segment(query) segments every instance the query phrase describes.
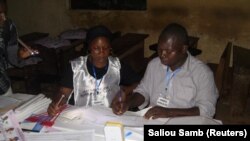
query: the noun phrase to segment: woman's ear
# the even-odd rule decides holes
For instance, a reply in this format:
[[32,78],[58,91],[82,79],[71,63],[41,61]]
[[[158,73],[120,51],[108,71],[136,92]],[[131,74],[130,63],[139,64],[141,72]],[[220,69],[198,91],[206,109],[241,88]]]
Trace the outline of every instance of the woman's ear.
[[189,46],[187,45],[183,45],[182,52],[182,53],[186,53],[188,49]]

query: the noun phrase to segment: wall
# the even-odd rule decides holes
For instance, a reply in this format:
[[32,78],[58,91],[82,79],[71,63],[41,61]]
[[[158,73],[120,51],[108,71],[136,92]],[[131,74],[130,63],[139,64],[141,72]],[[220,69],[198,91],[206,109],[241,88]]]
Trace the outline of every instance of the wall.
[[131,32],[146,33],[151,35],[146,40],[145,56],[149,56],[152,52],[147,48],[151,44],[157,42],[157,38],[161,30],[170,22],[177,22],[183,25],[187,28],[190,35],[200,37],[198,48],[202,49],[203,53],[199,57],[202,61],[209,62],[218,63],[220,56],[228,41],[231,41],[236,44],[250,49],[250,37],[250,0],[219,0],[215,1],[199,0],[148,0],[148,7],[146,11],[94,11],[72,10],[68,10],[68,0],[8,0],[9,8],[9,16],[16,22],[20,35],[34,31],[47,32],[54,36],[59,34],[62,31],[69,28],[80,27],[89,27],[96,24],[105,24],[114,31]]

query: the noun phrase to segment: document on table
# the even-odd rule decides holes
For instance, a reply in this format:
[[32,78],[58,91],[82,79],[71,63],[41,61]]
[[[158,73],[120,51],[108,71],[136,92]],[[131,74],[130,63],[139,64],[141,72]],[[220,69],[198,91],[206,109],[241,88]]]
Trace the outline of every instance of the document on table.
[[[133,127],[143,127],[143,126],[148,124],[152,124],[157,125],[155,124],[161,125],[165,124],[167,122],[168,118],[161,118],[153,120],[148,120],[143,117],[146,111],[133,112],[129,112],[129,111],[120,116],[116,115],[113,113],[111,108],[108,108],[100,106],[92,106],[94,107],[82,108],[78,108],[76,113],[76,109],[72,110],[72,113],[70,113],[70,110],[64,113],[62,112],[60,116],[62,118],[68,119],[73,119],[74,115],[75,113],[75,117],[77,117],[78,121],[77,119],[78,125],[80,121],[85,122],[91,122],[95,124],[103,125],[108,121],[119,122],[123,124],[124,126]],[[75,122],[72,120],[71,124],[72,123]]]
[[64,131],[76,131],[92,129],[96,132],[94,134],[95,140],[101,141],[105,141],[104,130],[105,124],[107,121],[111,121],[120,122],[125,126],[124,135],[125,136],[129,135],[126,139],[126,141],[144,140],[143,139],[143,126],[146,124],[164,124],[167,120],[168,119],[158,120],[147,120],[143,118],[143,116],[148,109],[143,110],[145,111],[135,112],[126,112],[124,115],[120,116],[115,115],[110,108],[100,107],[92,107],[86,108],[80,107],[76,107],[72,106],[74,107],[70,107],[64,111],[60,114],[52,128],[53,128]]
[[175,125],[177,124],[180,125],[178,124],[183,125],[221,125],[222,123],[222,121],[214,119],[208,117],[198,116],[185,116],[183,117],[178,117],[170,118],[167,123],[169,125],[173,124]]
[[59,132],[41,133],[25,133],[25,138],[26,136],[27,141],[94,141],[94,130],[86,130],[84,131],[79,131],[63,132]]
[[7,107],[14,105],[17,105],[15,104],[20,103],[20,101],[14,98],[13,98],[6,96],[0,96],[0,107],[1,109]]
[[87,33],[86,29],[80,28],[79,29],[75,29],[67,30],[63,32],[59,35],[61,37],[59,38],[66,39],[68,40],[69,39],[85,39],[86,37],[86,33]]
[[34,42],[36,44],[38,44],[44,46],[48,48],[57,48],[65,46],[70,46],[71,44],[72,43],[68,40],[64,40],[66,39],[58,38],[47,37],[43,38]]

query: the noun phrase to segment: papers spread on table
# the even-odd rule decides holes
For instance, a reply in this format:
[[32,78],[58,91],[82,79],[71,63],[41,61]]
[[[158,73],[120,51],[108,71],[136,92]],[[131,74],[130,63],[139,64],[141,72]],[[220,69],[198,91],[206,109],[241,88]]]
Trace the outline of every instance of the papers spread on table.
[[198,116],[183,116],[185,117],[180,117],[170,118],[166,124],[170,125],[172,124],[177,125],[175,124],[184,125],[220,125],[223,123],[219,120],[213,119],[208,117]]
[[0,117],[0,141],[10,141],[14,140],[19,141],[25,141],[25,137],[18,123],[18,121],[17,121],[14,113],[13,110],[8,111],[7,113]]
[[144,114],[148,109],[143,110],[145,111],[133,112],[126,112],[124,115],[120,116],[114,115],[111,109],[110,108],[102,107],[88,107],[90,108],[76,107],[72,106],[67,109],[61,113],[59,117],[56,121],[53,127],[53,128],[64,131],[73,131],[86,130],[91,129],[95,131],[95,140],[104,141],[105,141],[104,131],[105,123],[108,121],[120,122],[121,123],[125,126],[124,131],[125,140],[128,141],[143,140],[143,125],[146,124],[163,124],[168,120],[166,119],[152,120],[148,120],[144,119],[142,115],[144,115]]
[[6,96],[0,96],[0,115],[1,115],[12,109],[16,107],[20,104],[21,101],[14,98],[13,98]]
[[94,130],[85,130],[83,131],[78,131],[64,132],[60,132],[42,133],[25,133],[25,138],[26,136],[27,141],[94,141]]
[[46,38],[43,38],[34,42],[36,44],[38,44],[44,46],[48,48],[57,48],[65,46],[70,46],[71,44],[72,43],[68,40],[67,40],[60,38],[44,37]]
[[[67,110],[61,113],[60,117],[60,121],[63,122],[67,122],[71,121],[71,125],[73,128],[72,124],[75,122],[77,123],[75,127],[78,128],[77,126],[81,126],[81,121],[83,125],[83,123],[90,122],[94,124],[103,125],[108,121],[119,122],[123,124],[124,126],[133,127],[143,127],[143,126],[148,124],[152,124],[157,125],[155,124],[161,125],[165,124],[167,122],[168,118],[161,118],[153,120],[148,120],[143,117],[145,111],[135,112],[126,112],[122,115],[120,116],[116,115],[113,113],[111,108],[108,108],[100,106],[94,106],[92,107],[85,108],[77,107],[79,108],[74,107],[70,108]],[[57,125],[55,126],[60,126],[60,122],[55,124]]]
[[63,39],[69,39],[67,40],[74,39],[85,39],[86,37],[86,31],[87,33],[86,29],[80,28],[79,29],[75,29],[67,30],[63,32],[58,36]]

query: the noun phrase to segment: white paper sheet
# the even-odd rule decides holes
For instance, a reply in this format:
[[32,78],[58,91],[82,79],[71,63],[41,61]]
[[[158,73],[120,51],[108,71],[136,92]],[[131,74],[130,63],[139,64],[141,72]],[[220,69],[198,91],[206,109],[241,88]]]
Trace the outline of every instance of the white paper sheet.
[[8,111],[17,107],[21,104],[27,101],[33,97],[34,95],[23,94],[19,93],[16,93],[11,95],[5,96],[0,96],[0,115],[2,115]]
[[[71,112],[69,108],[66,112],[62,112],[59,117],[61,117],[61,120],[66,119],[72,120],[72,117],[79,120],[74,120],[70,122],[76,122],[77,124],[81,124],[81,122],[90,122],[94,124],[105,125],[106,122],[108,121],[119,122],[123,124],[124,126],[139,127],[143,127],[143,126],[148,124],[152,124],[157,125],[155,124],[161,125],[165,124],[167,122],[168,118],[161,118],[154,120],[148,120],[141,116],[142,115],[144,115],[145,111],[141,112],[127,112],[120,116],[116,115],[113,113],[111,108],[108,108],[100,106],[93,106],[95,107],[83,108],[72,108],[72,110]],[[59,125],[59,124],[60,123],[56,124]]]
[[21,101],[14,98],[13,98],[6,96],[0,96],[0,108],[3,108],[8,107],[14,105],[18,105],[16,104],[21,102]]
[[64,132],[60,132],[42,133],[25,133],[25,138],[26,136],[27,141],[94,141],[94,130],[86,130],[84,131],[78,131]]
[[185,116],[187,117],[183,116],[185,117],[180,117],[170,118],[166,124],[170,124],[169,125],[173,124],[178,125],[176,124],[183,125],[189,125],[187,124],[192,125],[220,125],[223,123],[219,120],[216,120],[211,118],[200,116]]

